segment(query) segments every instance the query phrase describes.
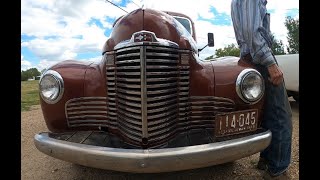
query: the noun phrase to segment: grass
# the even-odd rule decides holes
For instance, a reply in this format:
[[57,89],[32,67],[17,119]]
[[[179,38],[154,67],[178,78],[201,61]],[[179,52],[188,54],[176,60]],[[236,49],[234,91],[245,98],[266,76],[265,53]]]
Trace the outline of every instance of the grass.
[[38,86],[39,80],[36,80],[32,81],[21,81],[21,111],[29,111],[31,106],[40,104],[39,98],[39,93]]

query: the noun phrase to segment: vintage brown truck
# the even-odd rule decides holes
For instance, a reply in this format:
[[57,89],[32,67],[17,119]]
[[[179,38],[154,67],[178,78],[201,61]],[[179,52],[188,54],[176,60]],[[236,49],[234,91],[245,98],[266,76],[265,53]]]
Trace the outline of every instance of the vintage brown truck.
[[[98,63],[69,60],[63,61],[49,68],[43,73],[39,82],[40,99],[43,114],[49,132],[41,132],[35,135],[34,140],[36,148],[47,155],[66,161],[86,166],[118,171],[142,173],[148,173],[176,171],[204,167],[228,162],[252,155],[266,148],[270,143],[272,134],[269,130],[261,128],[261,119],[263,112],[264,90],[264,80],[258,71],[250,64],[235,57],[219,58],[213,61],[202,61],[198,56],[200,50],[196,47],[196,33],[193,21],[188,16],[178,13],[161,11],[149,9],[137,9],[119,18],[114,24],[111,36],[106,42],[102,50],[102,60]],[[213,46],[213,34],[208,32],[208,46]]]

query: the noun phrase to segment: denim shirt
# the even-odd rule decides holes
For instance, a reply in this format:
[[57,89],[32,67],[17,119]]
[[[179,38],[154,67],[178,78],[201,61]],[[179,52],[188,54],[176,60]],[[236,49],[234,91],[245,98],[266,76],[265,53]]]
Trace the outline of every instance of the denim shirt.
[[240,56],[242,57],[250,53],[250,54],[253,59],[253,63],[258,64],[265,66],[269,66],[275,63],[275,60],[271,50],[272,44],[272,38],[270,30],[270,14],[268,13],[266,8],[267,0],[232,0],[231,9],[231,15],[236,38],[238,44],[240,48]]

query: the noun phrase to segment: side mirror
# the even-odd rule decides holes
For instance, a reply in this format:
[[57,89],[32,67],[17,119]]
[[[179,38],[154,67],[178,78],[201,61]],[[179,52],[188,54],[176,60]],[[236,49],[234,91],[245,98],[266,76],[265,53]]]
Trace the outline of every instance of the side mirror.
[[210,47],[214,47],[214,37],[213,33],[208,33],[208,46]]
[[210,47],[214,47],[214,38],[213,33],[208,33],[208,44],[207,45],[200,49],[198,49],[198,52],[202,51],[205,47],[209,46]]

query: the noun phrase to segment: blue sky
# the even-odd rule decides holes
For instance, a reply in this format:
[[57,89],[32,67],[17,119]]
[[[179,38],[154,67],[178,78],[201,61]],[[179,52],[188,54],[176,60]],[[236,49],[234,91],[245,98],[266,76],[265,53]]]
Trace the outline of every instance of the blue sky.
[[[36,67],[40,71],[45,68],[62,60],[73,59],[81,61],[97,61],[101,59],[101,50],[104,43],[108,38],[112,30],[112,24],[116,18],[124,14],[122,10],[102,0],[23,0],[21,4],[21,70],[25,70],[32,67]],[[206,48],[200,53],[200,57],[203,58],[214,54],[215,49],[222,48],[231,43],[236,43],[230,15],[230,6],[231,0],[202,0],[197,3],[193,0],[121,0],[110,0],[114,3],[129,12],[143,6],[149,8],[179,12],[187,15],[193,19],[197,33],[198,47],[201,48],[206,44],[208,32],[213,32],[215,36],[215,47]],[[269,0],[267,6],[268,10],[271,14],[271,30],[277,39],[282,40],[285,45],[287,44],[286,36],[287,32],[284,23],[285,17],[290,16],[297,19],[299,15],[299,0]]]

